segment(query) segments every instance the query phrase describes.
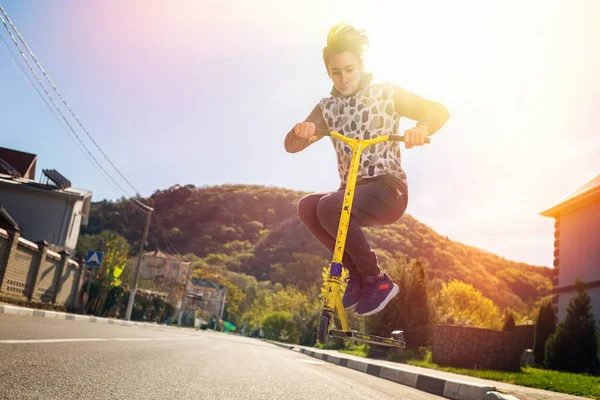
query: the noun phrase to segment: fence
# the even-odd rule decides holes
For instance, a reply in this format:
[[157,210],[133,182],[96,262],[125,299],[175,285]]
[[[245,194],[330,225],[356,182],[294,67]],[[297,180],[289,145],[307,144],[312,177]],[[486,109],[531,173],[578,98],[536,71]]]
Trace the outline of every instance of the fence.
[[7,231],[0,228],[0,295],[14,300],[62,306],[68,309],[76,308],[78,304],[78,295],[82,277],[82,270],[77,263],[69,259],[69,254],[65,251],[58,253],[49,250],[48,242],[42,241],[33,243],[20,237],[20,231]]
[[533,333],[533,328],[520,329],[513,332],[508,332],[467,326],[445,325],[435,325],[433,331],[432,361],[438,365],[465,368],[471,368],[518,371],[520,367],[520,358],[525,346],[534,340],[529,336]]

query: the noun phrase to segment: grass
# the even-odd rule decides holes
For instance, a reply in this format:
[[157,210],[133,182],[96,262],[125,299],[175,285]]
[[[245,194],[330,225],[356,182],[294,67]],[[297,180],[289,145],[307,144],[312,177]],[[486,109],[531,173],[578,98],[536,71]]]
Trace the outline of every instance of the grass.
[[510,372],[444,367],[439,366],[431,361],[431,352],[428,352],[424,360],[409,360],[407,363],[411,365],[471,376],[480,378],[551,391],[590,398],[600,400],[600,376],[594,376],[541,369],[529,367],[522,368],[520,372]]
[[367,355],[368,349],[366,344],[362,344],[360,345],[351,345],[346,349],[339,349],[338,351],[342,353],[363,357],[367,357]]

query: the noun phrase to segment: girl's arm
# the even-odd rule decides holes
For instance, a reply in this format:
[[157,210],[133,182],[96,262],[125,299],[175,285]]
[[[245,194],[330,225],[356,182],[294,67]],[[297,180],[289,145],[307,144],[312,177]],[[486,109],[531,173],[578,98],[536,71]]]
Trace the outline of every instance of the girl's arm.
[[[304,138],[297,136],[294,132],[294,128],[292,128],[287,135],[285,139],[285,148],[287,152],[291,153],[295,153],[300,151],[304,149],[313,143],[321,139],[324,136],[320,136],[315,140],[309,140],[309,138]],[[327,130],[328,128],[324,120],[320,106],[316,105],[312,111],[305,120],[304,122],[311,122],[315,124],[317,130]]]
[[446,107],[439,103],[425,99],[400,87],[395,86],[393,97],[395,104],[395,111],[402,116],[417,121],[417,126],[426,126],[429,135],[436,132],[446,123],[449,118],[449,113]]

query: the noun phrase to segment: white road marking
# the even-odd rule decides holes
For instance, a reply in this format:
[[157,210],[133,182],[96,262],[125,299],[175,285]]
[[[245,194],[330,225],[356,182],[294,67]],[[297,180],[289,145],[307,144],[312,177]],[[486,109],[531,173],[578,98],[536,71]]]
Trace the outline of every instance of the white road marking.
[[188,340],[197,338],[201,337],[160,337],[156,338],[75,338],[53,339],[41,339],[19,340],[0,340],[0,344],[24,344],[47,343],[57,343],[80,342],[90,342],[113,341],[153,341],[176,340]]
[[71,338],[69,339],[47,339],[25,340],[0,340],[0,343],[7,344],[12,344],[33,343],[52,343],[75,342],[86,342],[103,341],[107,341],[111,339],[103,338]]

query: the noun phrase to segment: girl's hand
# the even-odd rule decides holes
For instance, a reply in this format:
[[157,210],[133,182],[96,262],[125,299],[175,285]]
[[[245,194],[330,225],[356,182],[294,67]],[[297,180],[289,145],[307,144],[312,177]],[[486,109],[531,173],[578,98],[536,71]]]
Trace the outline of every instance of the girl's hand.
[[421,146],[425,144],[425,140],[428,135],[428,127],[425,125],[419,125],[404,132],[404,141],[406,149],[410,149],[412,147],[417,146]]
[[308,138],[309,142],[313,142],[319,138],[315,135],[316,127],[314,123],[310,122],[302,122],[296,124],[294,128],[294,133],[298,136],[304,138]]

